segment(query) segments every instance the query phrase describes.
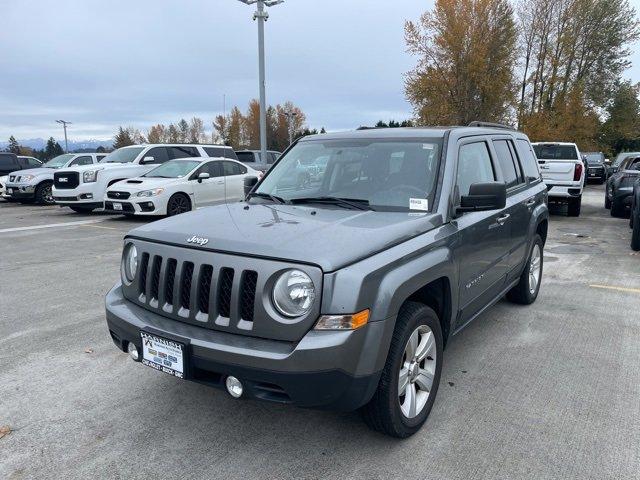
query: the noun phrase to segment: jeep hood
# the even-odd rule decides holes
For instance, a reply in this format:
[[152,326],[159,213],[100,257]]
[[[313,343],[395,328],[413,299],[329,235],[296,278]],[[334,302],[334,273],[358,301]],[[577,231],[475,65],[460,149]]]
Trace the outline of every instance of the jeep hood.
[[[198,210],[144,225],[129,232],[128,236],[146,240],[243,255],[257,256],[318,265],[326,272],[333,271],[433,229],[442,223],[442,215],[416,212],[389,212],[357,211],[338,208],[316,208],[309,206],[233,203]],[[208,243],[203,248],[189,244],[185,241],[194,235],[208,239]]]

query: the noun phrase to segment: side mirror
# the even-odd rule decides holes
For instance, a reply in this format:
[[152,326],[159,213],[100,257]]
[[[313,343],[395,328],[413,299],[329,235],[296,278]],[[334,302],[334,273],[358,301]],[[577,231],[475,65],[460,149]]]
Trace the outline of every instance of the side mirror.
[[507,191],[506,184],[501,182],[490,182],[486,183],[477,183],[470,186],[469,194],[462,196],[460,204],[456,209],[457,213],[480,211],[496,210],[504,208],[506,204],[506,199]]
[[253,176],[249,176],[244,178],[244,191],[245,197],[249,194],[258,182],[258,178]]
[[206,172],[203,172],[199,174],[197,178],[198,182],[198,183],[202,183],[203,180],[208,179],[210,178],[210,174]]
[[152,156],[147,156],[143,158],[140,163],[142,164],[146,164],[153,163],[155,160],[156,159]]

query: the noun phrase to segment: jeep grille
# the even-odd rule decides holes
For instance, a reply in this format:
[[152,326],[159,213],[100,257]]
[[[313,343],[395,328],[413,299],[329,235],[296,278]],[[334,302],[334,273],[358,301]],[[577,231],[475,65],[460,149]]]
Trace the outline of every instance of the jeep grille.
[[281,317],[270,305],[269,295],[264,295],[264,290],[270,291],[279,273],[289,268],[303,268],[311,277],[320,293],[323,275],[318,267],[294,265],[274,260],[251,258],[214,252],[198,248],[185,248],[142,241],[136,241],[140,263],[136,277],[132,283],[123,285],[125,297],[144,308],[175,320],[215,330],[290,341],[298,340],[312,327],[320,312],[319,300],[308,315],[296,320]]

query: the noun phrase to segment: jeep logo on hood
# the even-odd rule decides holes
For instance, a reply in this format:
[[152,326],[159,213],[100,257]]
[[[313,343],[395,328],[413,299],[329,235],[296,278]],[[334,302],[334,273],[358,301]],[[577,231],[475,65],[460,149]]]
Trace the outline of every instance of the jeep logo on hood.
[[196,244],[200,246],[204,246],[209,242],[209,238],[200,237],[196,235],[195,235],[185,240],[188,242],[186,243]]

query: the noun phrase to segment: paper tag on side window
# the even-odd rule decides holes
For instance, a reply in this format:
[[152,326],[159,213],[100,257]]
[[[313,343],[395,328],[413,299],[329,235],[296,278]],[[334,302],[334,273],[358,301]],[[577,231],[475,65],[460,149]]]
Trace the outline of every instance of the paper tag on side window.
[[410,198],[409,206],[410,210],[415,210],[428,211],[428,199],[412,198]]

